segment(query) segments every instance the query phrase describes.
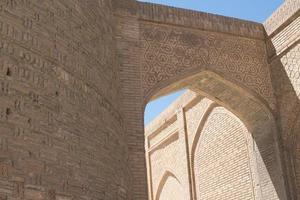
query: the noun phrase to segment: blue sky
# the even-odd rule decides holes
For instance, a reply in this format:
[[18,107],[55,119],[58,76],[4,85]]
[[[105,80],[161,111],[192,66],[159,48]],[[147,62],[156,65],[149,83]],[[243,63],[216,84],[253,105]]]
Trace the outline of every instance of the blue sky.
[[[227,16],[258,22],[262,23],[282,4],[284,0],[141,0],[141,1],[161,4],[200,11],[212,13]],[[146,125],[156,117],[160,113],[166,108],[177,98],[184,92],[180,91],[158,99],[149,103],[146,108],[145,113],[145,123]]]
[[282,4],[283,0],[139,0],[141,1],[154,3],[167,5],[177,7],[189,9],[206,12],[243,19],[259,22],[264,22],[278,7]]

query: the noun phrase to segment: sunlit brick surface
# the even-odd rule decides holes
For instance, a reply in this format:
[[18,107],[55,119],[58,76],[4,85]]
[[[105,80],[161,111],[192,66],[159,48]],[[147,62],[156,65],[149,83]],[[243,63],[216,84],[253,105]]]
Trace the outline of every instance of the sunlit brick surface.
[[211,113],[204,126],[195,152],[194,163],[195,177],[196,183],[197,199],[209,200],[220,199],[237,199],[254,199],[253,184],[251,173],[249,157],[248,142],[249,133],[243,123],[227,110],[220,107],[214,109]]

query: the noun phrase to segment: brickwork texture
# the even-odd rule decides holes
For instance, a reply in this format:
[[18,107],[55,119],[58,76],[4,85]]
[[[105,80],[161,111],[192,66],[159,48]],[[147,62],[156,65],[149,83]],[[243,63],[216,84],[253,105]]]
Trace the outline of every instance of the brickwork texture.
[[[173,199],[268,199],[295,200],[300,198],[300,125],[299,16],[300,0],[288,0],[263,24],[216,15],[130,0],[0,0],[0,200],[78,200],[114,200]],[[182,102],[173,105],[145,130],[143,122],[144,109],[149,101],[182,88],[189,88],[192,92],[182,97]],[[214,161],[204,166],[200,164],[210,160]]]
[[[258,146],[262,141],[266,143],[264,139],[257,138],[254,130],[250,131],[245,124],[238,116],[222,106],[192,91],[188,91],[182,96],[157,118],[146,127],[146,149],[149,177],[148,184],[151,185],[151,191],[150,199],[160,200],[175,199],[252,199],[282,199],[286,198],[275,191],[278,190],[274,185],[275,181],[270,181],[270,167],[263,162],[267,160],[263,154],[275,152],[273,144],[265,149]],[[170,186],[165,184],[169,177],[172,181],[174,185],[173,192],[169,192]],[[185,194],[184,198],[180,198],[180,195],[174,198],[175,188]],[[187,178],[190,180],[187,184],[183,184]],[[179,120],[183,112],[184,120]],[[181,132],[180,127],[187,127]],[[183,111],[178,113],[178,109]],[[272,161],[268,158],[268,162]]]

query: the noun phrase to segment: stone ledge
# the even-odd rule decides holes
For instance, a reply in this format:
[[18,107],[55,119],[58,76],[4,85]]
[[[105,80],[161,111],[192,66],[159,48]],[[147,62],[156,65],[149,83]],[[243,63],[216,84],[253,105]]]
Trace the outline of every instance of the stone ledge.
[[157,23],[162,23],[169,24],[210,31],[220,32],[230,34],[246,37],[258,39],[265,39],[265,34],[263,25],[258,23],[219,15],[202,12],[195,11],[172,7],[149,3],[139,2],[139,20],[151,21]]
[[277,56],[281,57],[282,53],[284,56],[284,52],[288,49],[300,42],[300,30],[299,32],[300,24],[300,17],[299,17],[293,21],[287,26],[286,25],[283,29],[279,29],[282,30],[276,34],[268,39],[267,44],[268,44],[269,56],[272,60],[276,58],[277,58]]
[[278,33],[278,29],[282,29],[292,22],[294,18],[296,18],[300,13],[300,1],[298,0],[286,0],[264,23],[264,25],[266,32],[269,36],[276,34],[277,31]]

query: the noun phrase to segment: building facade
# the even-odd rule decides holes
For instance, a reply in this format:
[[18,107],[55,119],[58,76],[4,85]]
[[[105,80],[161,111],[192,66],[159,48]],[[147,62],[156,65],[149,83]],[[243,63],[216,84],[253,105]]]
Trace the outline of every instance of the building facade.
[[[263,24],[205,13],[128,0],[54,0],[48,1],[26,0],[0,0],[0,199],[52,200],[89,199],[121,200],[134,199],[148,199],[148,190],[152,199],[158,194],[168,196],[171,192],[171,186],[178,188],[176,196],[185,195],[184,199],[195,198],[199,194],[206,198],[219,195],[221,191],[213,192],[211,185],[217,184],[216,174],[223,176],[221,168],[211,169],[212,165],[201,166],[196,164],[219,157],[224,164],[230,157],[239,164],[225,167],[240,170],[239,176],[232,175],[232,182],[242,177],[244,183],[234,187],[234,192],[239,187],[248,188],[237,193],[235,199],[242,197],[261,199],[300,199],[300,155],[299,150],[300,116],[299,97],[300,93],[299,44],[299,16],[300,0],[288,0]],[[188,88],[207,101],[212,101],[221,106],[213,107],[199,136],[201,144],[195,143],[194,154],[178,152],[189,163],[188,155],[195,155],[193,162],[186,166],[178,166],[178,173],[170,170],[161,175],[164,181],[147,185],[147,171],[145,155],[144,108],[150,100],[182,88]],[[179,174],[188,172],[188,166],[196,174],[208,180],[207,185],[196,179],[190,184],[194,175],[190,174],[183,179],[178,178]],[[218,123],[215,131],[209,128],[219,120],[232,126],[235,130]],[[229,146],[225,157],[216,146]],[[241,150],[237,151],[230,144],[238,145]],[[176,114],[182,116],[176,120],[184,120],[183,112]],[[178,133],[176,137],[181,140],[184,134]],[[155,154],[158,162],[161,154]],[[232,137],[227,136],[227,132],[232,132]],[[226,190],[226,185],[222,185],[222,190]],[[167,187],[160,187],[156,184],[162,184]],[[202,145],[202,136],[206,142]],[[217,132],[212,137],[210,132]],[[180,126],[179,132],[185,130]]]

